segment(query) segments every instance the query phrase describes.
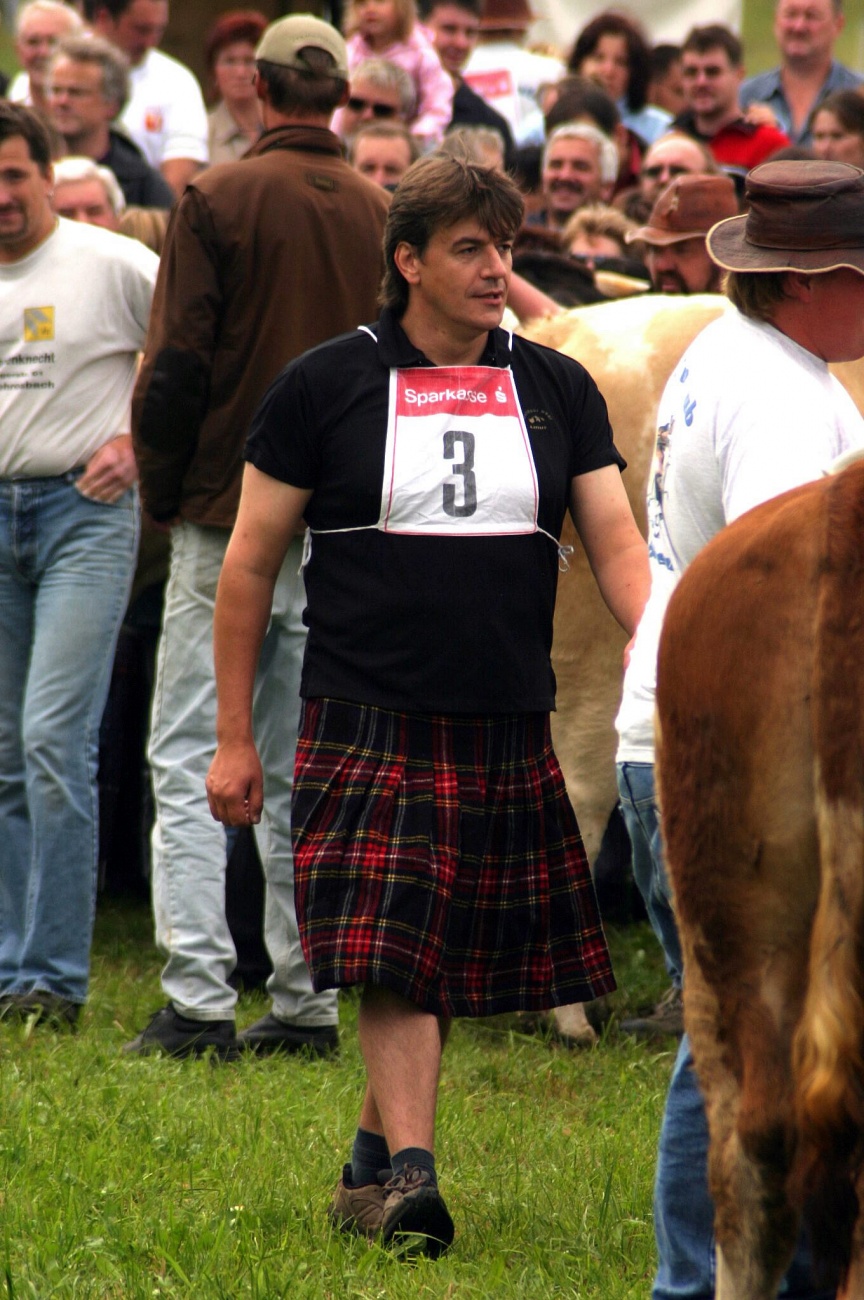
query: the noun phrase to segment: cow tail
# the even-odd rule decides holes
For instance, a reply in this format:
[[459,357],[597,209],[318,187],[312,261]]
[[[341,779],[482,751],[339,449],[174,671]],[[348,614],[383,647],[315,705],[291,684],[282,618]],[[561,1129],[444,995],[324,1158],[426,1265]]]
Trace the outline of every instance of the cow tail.
[[864,1062],[864,780],[864,473],[854,468],[826,483],[826,528],[819,575],[811,706],[820,869],[819,894],[811,938],[807,995],[793,1047],[793,1068],[800,1145],[793,1175],[795,1197],[805,1206],[826,1265],[846,1273],[858,1203],[853,1184],[864,1163]]

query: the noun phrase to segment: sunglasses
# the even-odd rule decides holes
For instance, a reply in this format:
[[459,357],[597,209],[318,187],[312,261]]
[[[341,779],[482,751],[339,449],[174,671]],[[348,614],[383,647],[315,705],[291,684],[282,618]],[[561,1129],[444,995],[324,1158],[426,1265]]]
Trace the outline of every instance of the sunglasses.
[[359,113],[369,109],[375,118],[391,118],[397,115],[397,109],[392,105],[351,96],[347,102],[347,106],[351,111]]
[[660,179],[665,174],[672,178],[687,174],[688,169],[680,166],[650,166],[641,170],[641,176],[651,179]]

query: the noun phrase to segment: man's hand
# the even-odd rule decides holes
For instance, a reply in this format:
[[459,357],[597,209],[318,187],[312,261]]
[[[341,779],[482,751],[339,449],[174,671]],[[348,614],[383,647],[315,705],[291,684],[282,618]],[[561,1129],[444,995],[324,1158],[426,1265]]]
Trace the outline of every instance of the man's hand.
[[780,124],[774,112],[769,105],[763,102],[756,101],[750,104],[744,112],[745,119],[754,126],[767,126],[780,128]]
[[130,434],[120,434],[111,439],[95,452],[86,465],[84,474],[74,483],[77,489],[84,497],[107,504],[115,503],[137,480],[138,474]]
[[260,761],[254,744],[250,742],[223,743],[218,746],[206,780],[208,800],[213,818],[227,826],[240,826],[260,823],[263,804],[263,775]]

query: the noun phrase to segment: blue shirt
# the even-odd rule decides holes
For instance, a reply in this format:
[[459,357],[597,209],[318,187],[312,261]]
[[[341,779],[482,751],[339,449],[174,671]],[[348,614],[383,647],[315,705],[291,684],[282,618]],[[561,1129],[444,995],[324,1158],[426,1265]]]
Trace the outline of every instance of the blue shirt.
[[[794,143],[810,147],[812,139],[809,129],[809,117],[801,131],[796,136],[791,119],[791,111],[784,93],[781,80],[781,71],[779,67],[745,80],[741,88],[739,99],[742,110],[746,110],[754,102],[766,103],[772,109],[780,126]],[[832,61],[829,73],[814,103],[813,108],[831,94],[840,90],[855,89],[864,82],[864,77],[836,61]]]

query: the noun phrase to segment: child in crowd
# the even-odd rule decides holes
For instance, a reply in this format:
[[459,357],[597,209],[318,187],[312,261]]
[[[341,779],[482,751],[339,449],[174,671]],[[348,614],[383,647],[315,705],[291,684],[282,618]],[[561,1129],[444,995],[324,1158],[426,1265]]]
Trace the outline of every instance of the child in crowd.
[[349,11],[347,44],[350,70],[354,71],[359,64],[370,58],[385,59],[403,68],[410,76],[416,88],[417,105],[415,116],[408,125],[424,149],[430,149],[439,143],[452,117],[453,83],[443,68],[433,47],[417,21],[414,0],[354,0]]

